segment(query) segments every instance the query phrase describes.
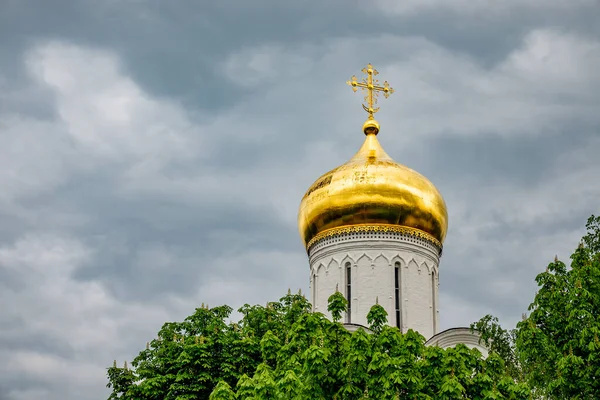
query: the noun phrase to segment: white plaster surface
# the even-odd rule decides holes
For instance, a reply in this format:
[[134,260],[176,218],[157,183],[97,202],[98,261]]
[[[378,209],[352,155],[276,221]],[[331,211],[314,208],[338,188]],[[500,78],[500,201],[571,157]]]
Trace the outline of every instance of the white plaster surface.
[[372,232],[370,233],[351,233],[325,238],[313,245],[309,252],[311,294],[314,311],[323,313],[330,318],[327,308],[327,299],[338,287],[340,292],[346,295],[346,266],[349,262],[352,272],[351,316],[345,322],[368,326],[366,317],[371,307],[378,300],[388,313],[388,324],[396,326],[394,269],[398,263],[401,273],[401,328],[403,332],[413,328],[428,339],[437,333],[438,319],[437,303],[438,281],[439,249],[425,240],[410,235],[393,232]]
[[484,345],[479,343],[480,335],[476,332],[471,332],[469,328],[463,327],[458,327],[456,328],[451,328],[437,334],[429,339],[426,343],[427,346],[437,346],[443,348],[453,347],[460,343],[465,345],[470,348],[475,348],[479,350],[484,358],[487,358],[489,351]]

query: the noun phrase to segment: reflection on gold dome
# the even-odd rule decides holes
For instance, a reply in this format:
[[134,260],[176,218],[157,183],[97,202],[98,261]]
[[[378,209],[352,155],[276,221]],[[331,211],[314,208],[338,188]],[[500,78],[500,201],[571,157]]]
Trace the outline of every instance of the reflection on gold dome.
[[441,244],[446,236],[448,218],[445,202],[435,186],[423,176],[411,169],[395,162],[386,154],[376,137],[377,129],[367,129],[365,141],[361,148],[351,160],[320,177],[308,190],[301,201],[298,222],[301,236],[307,249],[311,239],[327,230],[334,228],[359,225],[376,225],[380,224],[412,228],[422,232]]
[[380,109],[376,106],[378,93],[382,93],[386,99],[394,91],[386,81],[380,86],[374,76],[379,74],[370,63],[362,71],[368,76],[360,82],[354,75],[348,83],[356,93],[359,88],[367,92],[363,109],[369,113],[369,117],[363,126],[366,137],[364,144],[351,160],[320,177],[308,190],[301,201],[298,220],[300,234],[308,251],[314,241],[333,232],[338,232],[340,228],[349,228],[353,231],[384,231],[388,230],[406,232],[416,235],[434,242],[440,249],[447,232],[448,218],[445,202],[435,186],[423,176],[411,169],[395,162],[385,153],[376,136],[379,131],[379,125],[373,115]]

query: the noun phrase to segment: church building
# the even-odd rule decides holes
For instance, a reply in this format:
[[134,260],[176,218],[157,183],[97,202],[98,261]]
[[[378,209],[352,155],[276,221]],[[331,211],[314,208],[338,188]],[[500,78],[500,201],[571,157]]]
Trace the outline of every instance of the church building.
[[307,191],[301,201],[298,217],[299,231],[307,252],[310,266],[310,298],[314,311],[330,316],[327,310],[328,298],[338,289],[349,302],[344,324],[350,329],[367,325],[367,314],[376,301],[388,312],[388,323],[405,333],[409,328],[419,332],[428,340],[428,344],[449,347],[461,343],[477,348],[486,356],[488,350],[478,343],[478,336],[470,332],[468,328],[454,328],[439,332],[439,320],[440,306],[438,293],[440,260],[448,227],[448,214],[443,197],[434,185],[424,176],[404,165],[397,163],[384,151],[377,138],[381,125],[373,118],[378,109],[377,98],[380,93],[386,98],[394,92],[387,81],[380,85],[376,77],[378,73],[371,64],[362,70],[366,77],[360,80],[354,75],[348,83],[355,92],[360,89],[366,93],[364,108],[369,118],[363,125],[364,141],[357,153],[347,162],[319,177]]

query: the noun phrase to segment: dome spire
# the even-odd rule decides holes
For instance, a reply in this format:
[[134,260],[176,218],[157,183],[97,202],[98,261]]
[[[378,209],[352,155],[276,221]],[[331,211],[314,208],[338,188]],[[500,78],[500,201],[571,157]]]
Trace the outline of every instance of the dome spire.
[[363,130],[365,134],[377,134],[379,130],[379,123],[374,118],[374,114],[379,111],[379,107],[375,107],[379,93],[382,92],[385,98],[388,98],[390,94],[394,93],[394,89],[390,87],[388,82],[384,81],[383,86],[380,86],[378,80],[373,78],[380,73],[370,64],[370,63],[360,71],[368,75],[367,77],[362,79],[362,82],[358,82],[358,78],[354,75],[352,77],[347,83],[355,93],[360,88],[368,92],[367,93],[364,98],[365,104],[362,105],[363,109],[370,115],[367,120],[363,125]]

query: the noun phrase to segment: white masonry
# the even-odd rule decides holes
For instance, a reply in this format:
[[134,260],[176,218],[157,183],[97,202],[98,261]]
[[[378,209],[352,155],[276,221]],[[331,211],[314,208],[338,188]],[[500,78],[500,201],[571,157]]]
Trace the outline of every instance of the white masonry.
[[376,301],[387,310],[389,325],[399,327],[404,333],[409,329],[416,330],[427,339],[438,333],[439,322],[438,311],[438,269],[440,257],[440,249],[431,242],[408,233],[371,231],[344,233],[324,238],[311,245],[309,251],[311,299],[313,306],[313,311],[322,313],[331,318],[327,308],[328,298],[337,288],[349,302],[350,308],[343,322],[368,326],[367,314]]

